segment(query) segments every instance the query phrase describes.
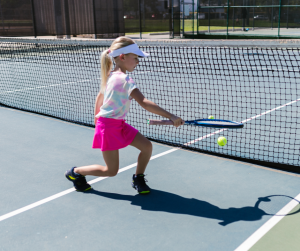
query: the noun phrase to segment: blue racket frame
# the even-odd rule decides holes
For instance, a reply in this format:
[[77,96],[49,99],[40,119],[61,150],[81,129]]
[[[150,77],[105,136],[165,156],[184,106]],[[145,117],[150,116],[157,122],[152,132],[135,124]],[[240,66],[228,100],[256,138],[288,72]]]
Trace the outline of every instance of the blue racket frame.
[[[197,120],[185,121],[185,124],[188,125],[201,126],[205,127],[220,128],[224,128],[237,129],[245,127],[243,123],[227,120],[213,119],[199,119]],[[232,123],[228,125],[223,124],[207,123],[200,123],[205,121],[206,122],[216,122],[216,121],[221,122]]]

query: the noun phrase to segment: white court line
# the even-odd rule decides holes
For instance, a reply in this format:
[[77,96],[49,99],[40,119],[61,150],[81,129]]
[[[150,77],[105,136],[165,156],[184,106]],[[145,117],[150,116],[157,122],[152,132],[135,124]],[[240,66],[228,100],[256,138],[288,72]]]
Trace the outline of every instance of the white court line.
[[19,89],[11,91],[0,92],[0,96],[1,95],[9,93],[21,92],[31,90],[46,88],[51,87],[63,85],[74,84],[82,82],[89,82],[100,78],[95,78],[97,79],[90,79],[78,81],[73,82],[69,82],[58,84],[48,85],[35,87],[22,89]]
[[[11,212],[4,215],[0,216],[0,222],[11,217],[12,217],[29,210],[46,203],[63,196],[72,192],[76,189],[72,188],[67,190],[66,190],[44,199],[19,209]],[[276,110],[292,104],[300,100],[300,98],[298,99],[293,101],[275,108],[260,114],[252,117],[243,121],[243,123],[254,119]],[[186,143],[183,145],[189,145],[201,140],[207,138],[224,131],[228,129],[221,129],[206,135],[199,138]],[[164,152],[151,157],[150,161],[151,160],[158,158],[167,154],[171,153],[180,149],[181,148],[174,148],[172,149]],[[130,169],[136,166],[137,162],[128,166],[121,169],[120,169],[118,173],[120,173]],[[100,181],[107,178],[108,177],[100,177],[89,181],[89,185]],[[275,217],[274,215],[271,219]],[[262,237],[260,235],[259,239]]]
[[[61,197],[75,191],[75,188],[71,188],[64,191],[51,196],[36,202],[24,207],[1,216],[0,217],[0,222],[4,220],[12,217],[29,210],[46,203]],[[158,158],[162,156],[178,150],[180,148],[175,148],[170,150],[169,150],[151,157],[150,161],[151,160]],[[137,166],[137,163],[134,163],[119,170],[118,174],[119,173],[123,172]],[[100,181],[105,179],[109,177],[99,177],[88,182],[89,184],[93,184]]]
[[[285,206],[274,216],[270,219],[262,226],[255,232],[244,242],[234,251],[246,251],[248,250],[256,243],[281,220],[294,208],[299,204],[300,196],[300,194],[299,194]],[[278,215],[280,216],[275,216]]]
[[242,123],[245,123],[253,119],[255,119],[269,113],[282,108],[286,106],[290,105],[299,101],[300,101],[300,98],[295,100],[280,106],[267,111],[258,115],[256,115],[248,119],[242,121]]

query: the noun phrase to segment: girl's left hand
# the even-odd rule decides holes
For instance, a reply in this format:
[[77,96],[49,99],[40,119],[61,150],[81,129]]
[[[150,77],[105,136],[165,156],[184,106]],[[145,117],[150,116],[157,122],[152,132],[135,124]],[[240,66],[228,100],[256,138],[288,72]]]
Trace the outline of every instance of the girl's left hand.
[[178,127],[184,124],[185,123],[181,118],[176,116],[177,115],[172,115],[170,119],[171,120],[173,121],[175,127]]

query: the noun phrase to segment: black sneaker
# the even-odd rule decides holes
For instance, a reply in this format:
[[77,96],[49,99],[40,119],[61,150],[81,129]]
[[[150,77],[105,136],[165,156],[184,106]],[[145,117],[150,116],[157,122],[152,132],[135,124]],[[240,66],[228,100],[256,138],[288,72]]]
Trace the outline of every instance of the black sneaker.
[[150,188],[146,184],[147,180],[144,177],[146,176],[143,174],[139,174],[136,178],[134,174],[133,176],[132,187],[137,190],[138,193],[143,194],[150,193]]
[[85,176],[78,174],[74,173],[74,168],[76,167],[74,167],[69,170],[65,172],[65,175],[68,180],[72,182],[73,182],[75,189],[78,191],[84,192],[90,190],[91,188],[91,187],[87,182]]

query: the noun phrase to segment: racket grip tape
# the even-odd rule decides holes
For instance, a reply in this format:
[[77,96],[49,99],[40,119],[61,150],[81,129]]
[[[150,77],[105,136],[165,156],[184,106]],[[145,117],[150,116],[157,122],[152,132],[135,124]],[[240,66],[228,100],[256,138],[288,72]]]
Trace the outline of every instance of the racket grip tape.
[[173,125],[173,121],[169,120],[156,120],[148,119],[147,124],[150,125]]

